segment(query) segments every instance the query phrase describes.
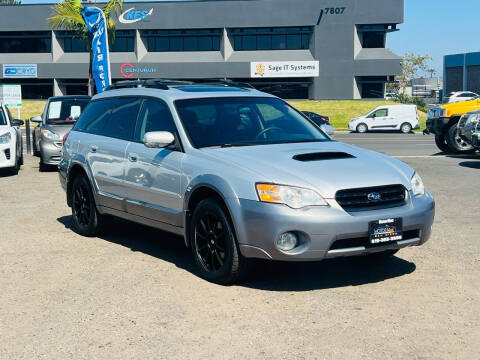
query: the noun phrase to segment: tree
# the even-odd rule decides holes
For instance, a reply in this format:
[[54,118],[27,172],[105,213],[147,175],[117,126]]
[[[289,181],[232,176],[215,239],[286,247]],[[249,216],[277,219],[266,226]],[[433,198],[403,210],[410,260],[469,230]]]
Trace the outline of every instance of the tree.
[[0,0],[0,5],[19,5],[21,4],[21,0]]
[[406,87],[416,78],[418,77],[418,72],[421,71],[426,72],[428,68],[429,62],[432,58],[430,55],[417,55],[413,53],[407,53],[402,60],[402,75],[400,78],[400,85],[404,93]]
[[[77,36],[85,40],[90,51],[90,59],[88,85],[88,91],[89,95],[93,95],[95,92],[92,70],[93,53],[91,47],[92,38],[88,30],[81,13],[83,6],[80,0],[65,0],[53,6],[53,14],[47,21],[53,29],[60,29],[74,31]],[[116,22],[113,16],[118,17],[123,8],[123,0],[109,0],[102,8],[106,19],[109,42],[110,44],[114,42],[115,38],[115,26]]]
[[431,78],[433,78],[436,73],[436,70],[432,68],[430,69],[427,70],[427,71],[430,75]]

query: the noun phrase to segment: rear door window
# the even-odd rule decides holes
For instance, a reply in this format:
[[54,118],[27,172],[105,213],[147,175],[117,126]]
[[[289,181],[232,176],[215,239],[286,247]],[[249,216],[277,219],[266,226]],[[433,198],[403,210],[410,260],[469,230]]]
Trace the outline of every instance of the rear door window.
[[141,98],[132,98],[126,97],[124,98],[118,98],[114,99],[114,106],[109,117],[107,119],[104,127],[100,134],[104,136],[126,140],[132,140],[138,114],[142,100]]
[[87,132],[94,134],[100,134],[104,127],[108,119],[115,104],[115,99],[105,99],[92,102],[88,105],[78,120],[75,125],[74,130]]

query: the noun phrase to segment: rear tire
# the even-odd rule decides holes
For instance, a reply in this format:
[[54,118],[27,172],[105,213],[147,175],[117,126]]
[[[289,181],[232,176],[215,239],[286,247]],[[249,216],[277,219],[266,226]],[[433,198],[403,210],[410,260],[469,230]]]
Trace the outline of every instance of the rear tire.
[[74,180],[72,188],[72,208],[73,228],[80,235],[88,237],[93,237],[99,234],[103,228],[103,217],[99,214],[95,204],[93,193],[89,182],[85,175],[79,175]]
[[464,153],[471,153],[476,152],[474,148],[459,136],[457,126],[455,122],[449,129],[446,136],[446,141],[450,152],[457,153],[457,154]]
[[40,156],[39,165],[39,171],[41,172],[45,172],[49,170],[49,166],[43,163],[43,161],[41,157]]
[[411,132],[412,131],[412,127],[410,123],[403,123],[400,128],[400,131],[405,134],[407,134]]
[[446,142],[445,136],[442,134],[438,135],[435,135],[435,142],[438,148],[443,152],[449,152],[450,150],[447,143]]
[[357,125],[356,129],[357,133],[367,133],[368,131],[368,127],[365,123],[361,123]]
[[240,278],[245,266],[245,262],[239,251],[234,230],[228,215],[228,211],[222,203],[213,197],[200,202],[195,209],[191,221],[189,239],[195,263],[201,277],[211,282],[223,285],[231,284],[235,282]]

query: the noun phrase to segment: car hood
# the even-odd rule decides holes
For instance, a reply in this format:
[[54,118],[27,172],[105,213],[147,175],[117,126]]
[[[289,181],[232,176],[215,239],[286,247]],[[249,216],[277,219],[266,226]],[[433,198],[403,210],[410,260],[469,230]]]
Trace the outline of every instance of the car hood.
[[61,138],[59,139],[63,138],[64,135],[71,130],[74,124],[62,125],[53,125],[47,124],[42,126],[42,129],[45,129],[50,131],[56,134]]
[[367,187],[398,184],[403,184],[407,189],[411,188],[410,180],[414,173],[413,169],[405,163],[382,154],[338,142],[332,142],[284,144],[223,148],[203,149],[218,161],[222,162],[227,166],[235,165],[244,169],[246,174],[250,172],[253,182],[263,182],[297,186],[316,189],[324,198],[334,198],[337,191],[342,189]]

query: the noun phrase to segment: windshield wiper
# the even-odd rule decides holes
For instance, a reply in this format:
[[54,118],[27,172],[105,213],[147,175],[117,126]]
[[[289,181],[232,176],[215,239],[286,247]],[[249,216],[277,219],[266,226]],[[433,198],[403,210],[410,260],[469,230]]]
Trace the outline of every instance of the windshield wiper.
[[237,147],[250,146],[262,145],[258,143],[226,143],[228,144],[223,144],[219,146],[222,148]]

